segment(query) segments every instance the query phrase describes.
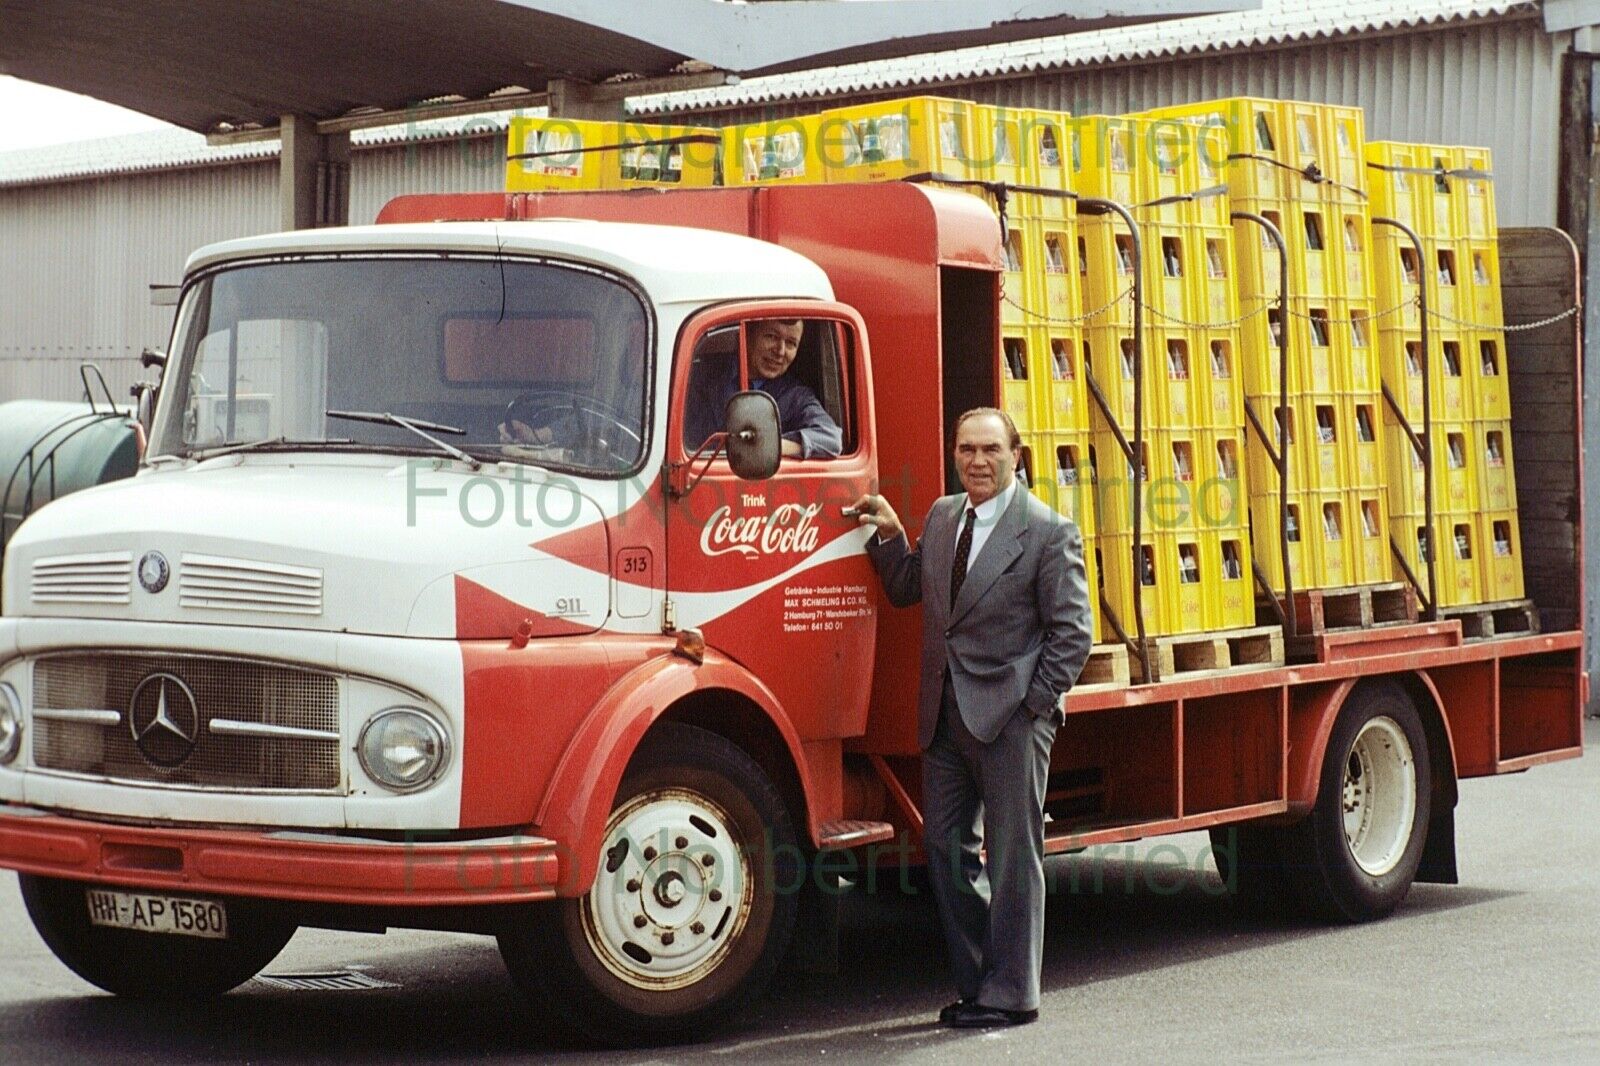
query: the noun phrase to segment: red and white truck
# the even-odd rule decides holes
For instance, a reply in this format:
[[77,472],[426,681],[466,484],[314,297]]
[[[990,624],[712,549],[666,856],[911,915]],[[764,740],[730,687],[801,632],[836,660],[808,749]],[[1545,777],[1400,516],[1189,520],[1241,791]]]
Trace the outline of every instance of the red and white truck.
[[[1000,229],[978,197],[908,184],[669,192],[403,196],[373,226],[297,232],[218,243],[191,257],[141,470],[43,507],[9,541],[0,627],[0,866],[18,870],[30,915],[54,953],[88,981],[118,994],[190,996],[226,992],[268,965],[297,927],[454,929],[496,935],[513,976],[572,1023],[610,1040],[698,1033],[760,989],[782,958],[807,894],[833,874],[911,856],[921,827],[916,736],[917,612],[887,610],[847,503],[876,489],[914,523],[952,485],[948,441],[953,416],[999,396]],[[1238,825],[1218,864],[1245,896],[1295,899],[1345,921],[1386,914],[1416,878],[1453,881],[1456,782],[1579,755],[1586,686],[1578,612],[1553,605],[1554,632],[1467,643],[1455,621],[1326,634],[1310,663],[1072,692],[1051,764],[1049,851]],[[697,366],[740,355],[746,322],[777,317],[807,324],[796,368],[843,430],[843,455],[777,461],[775,417],[759,403],[732,404],[725,450],[684,441],[685,400]],[[1540,409],[1567,412],[1523,507],[1527,551],[1579,542],[1576,344],[1542,356]],[[1541,291],[1572,283],[1571,246],[1535,232],[1506,244],[1545,264]],[[1553,584],[1581,589],[1581,559]]]

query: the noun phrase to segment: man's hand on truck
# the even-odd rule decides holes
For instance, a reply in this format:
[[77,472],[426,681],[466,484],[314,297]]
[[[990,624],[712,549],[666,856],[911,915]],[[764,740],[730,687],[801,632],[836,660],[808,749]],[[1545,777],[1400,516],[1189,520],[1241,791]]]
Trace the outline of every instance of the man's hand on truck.
[[843,510],[843,516],[848,517],[855,516],[861,525],[871,525],[877,529],[880,539],[886,541],[893,540],[905,532],[898,516],[892,507],[883,497],[868,493]]

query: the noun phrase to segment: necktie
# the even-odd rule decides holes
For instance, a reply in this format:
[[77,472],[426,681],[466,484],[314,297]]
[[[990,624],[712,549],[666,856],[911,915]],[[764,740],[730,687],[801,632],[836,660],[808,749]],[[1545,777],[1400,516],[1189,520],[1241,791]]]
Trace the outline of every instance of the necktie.
[[966,577],[973,540],[976,513],[974,508],[968,507],[965,512],[965,520],[957,542],[952,567],[950,590],[950,604],[953,608]]

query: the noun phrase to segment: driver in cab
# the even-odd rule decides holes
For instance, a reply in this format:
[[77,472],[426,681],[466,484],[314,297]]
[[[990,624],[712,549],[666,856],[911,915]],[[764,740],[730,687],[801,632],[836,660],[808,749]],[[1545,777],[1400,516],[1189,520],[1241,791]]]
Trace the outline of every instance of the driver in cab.
[[[842,452],[844,434],[810,387],[789,372],[797,356],[804,331],[803,321],[770,319],[746,322],[750,390],[764,391],[777,403],[784,458],[835,458]],[[713,434],[724,432],[724,414],[728,401],[741,390],[737,356],[697,362],[691,381],[685,417],[684,444],[691,453]]]

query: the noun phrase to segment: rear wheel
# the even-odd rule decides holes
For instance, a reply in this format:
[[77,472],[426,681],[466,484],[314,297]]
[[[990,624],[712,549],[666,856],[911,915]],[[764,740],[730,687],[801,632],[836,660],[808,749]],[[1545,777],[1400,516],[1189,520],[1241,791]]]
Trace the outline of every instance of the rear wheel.
[[42,939],[62,963],[89,983],[119,996],[148,999],[208,997],[223,994],[255,976],[277,956],[296,931],[295,925],[270,913],[267,908],[249,901],[227,901],[227,939],[211,939],[113,928],[92,924],[86,893],[97,885],[23,874],[18,878],[27,911]]
[[500,939],[501,952],[514,979],[564,1023],[603,1043],[628,1043],[700,1037],[762,990],[781,959],[793,931],[802,865],[786,806],[755,762],[724,738],[696,728],[668,723],[646,739],[625,777],[607,825],[596,882],[584,896],[531,907]]
[[1420,863],[1431,812],[1431,761],[1426,735],[1419,714],[1403,688],[1391,681],[1364,684],[1354,692],[1339,713],[1327,745],[1315,808],[1307,818],[1284,831],[1286,867],[1301,903],[1315,916],[1335,921],[1362,922],[1388,914],[1406,897]]

